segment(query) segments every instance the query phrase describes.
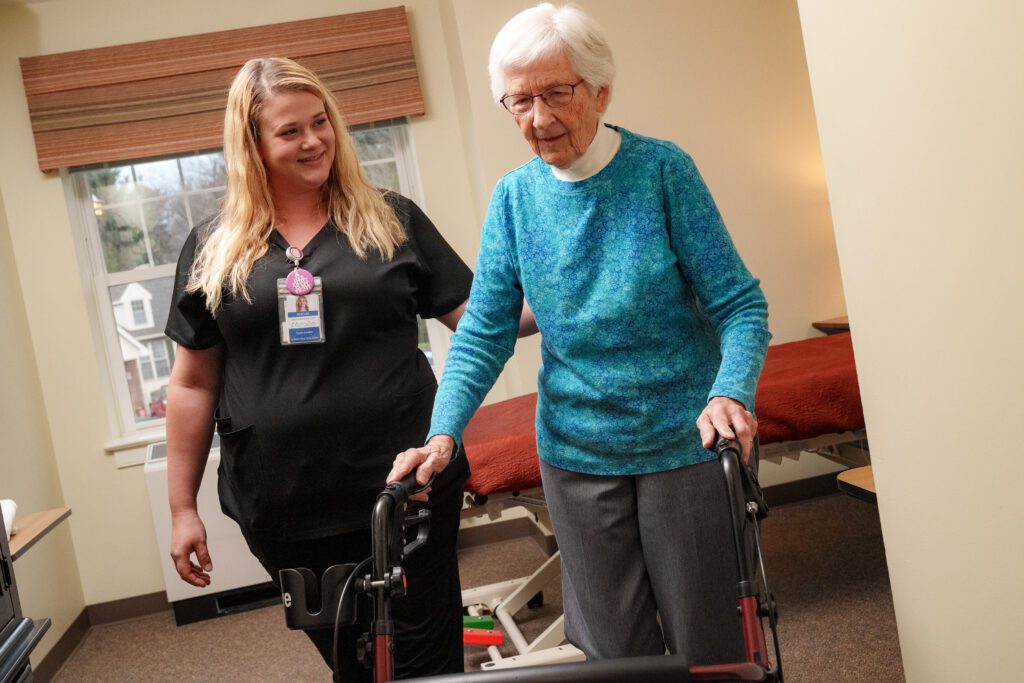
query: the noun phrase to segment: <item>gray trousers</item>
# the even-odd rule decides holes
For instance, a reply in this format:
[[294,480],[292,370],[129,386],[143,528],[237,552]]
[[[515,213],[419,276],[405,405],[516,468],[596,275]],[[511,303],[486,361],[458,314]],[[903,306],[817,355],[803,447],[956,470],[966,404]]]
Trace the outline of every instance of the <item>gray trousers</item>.
[[591,659],[663,654],[667,651],[685,656],[691,665],[744,661],[745,654],[740,620],[737,615],[737,564],[723,474],[719,463],[714,461],[654,474],[613,476],[581,474],[556,468],[541,461],[543,486],[562,559],[563,597],[567,638]]

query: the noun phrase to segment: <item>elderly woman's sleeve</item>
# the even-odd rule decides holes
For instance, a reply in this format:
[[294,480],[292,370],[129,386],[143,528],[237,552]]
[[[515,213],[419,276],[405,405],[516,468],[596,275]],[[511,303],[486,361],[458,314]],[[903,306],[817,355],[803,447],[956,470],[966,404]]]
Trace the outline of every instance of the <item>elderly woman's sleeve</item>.
[[714,383],[707,397],[723,396],[735,399],[753,412],[757,381],[762,369],[770,335],[767,325],[767,304],[757,278],[753,277],[739,256],[710,193],[691,158],[677,148],[677,153],[664,168],[664,186],[668,207],[670,239],[684,276],[692,288],[703,311],[719,336],[722,361]]
[[443,376],[436,397],[429,435],[446,434],[461,442],[462,431],[493,385],[515,347],[519,320],[523,305],[523,294],[506,233],[510,222],[500,183],[493,195],[483,229],[481,245],[467,309],[459,323],[446,359]]

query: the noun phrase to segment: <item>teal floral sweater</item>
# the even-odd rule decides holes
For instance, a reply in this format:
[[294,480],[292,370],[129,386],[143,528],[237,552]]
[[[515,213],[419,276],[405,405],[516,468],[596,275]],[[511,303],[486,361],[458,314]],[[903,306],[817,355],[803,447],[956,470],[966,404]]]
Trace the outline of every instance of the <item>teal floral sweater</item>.
[[578,182],[559,181],[539,157],[510,172],[498,183],[490,203],[468,307],[453,338],[433,412],[430,434],[447,434],[461,442],[461,433],[513,352],[524,295],[532,308],[542,337],[542,364],[538,379],[537,437],[539,457],[555,467],[589,474],[638,474],[664,471],[714,458],[702,445],[695,421],[711,396],[732,397],[753,411],[755,390],[769,340],[766,302],[759,285],[740,259],[711,196],[691,158],[674,144],[618,129],[622,144],[612,160],[598,174]]

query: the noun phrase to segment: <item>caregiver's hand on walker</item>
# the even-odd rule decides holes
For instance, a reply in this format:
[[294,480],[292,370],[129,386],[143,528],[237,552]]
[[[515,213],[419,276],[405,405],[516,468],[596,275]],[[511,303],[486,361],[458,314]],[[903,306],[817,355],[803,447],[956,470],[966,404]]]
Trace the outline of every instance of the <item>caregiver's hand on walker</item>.
[[[408,449],[397,455],[392,468],[386,479],[387,484],[400,480],[416,468],[416,480],[419,485],[425,485],[435,473],[439,473],[447,466],[450,461],[455,448],[455,441],[451,436],[441,434],[432,436],[424,447]],[[431,489],[428,488],[418,494],[410,496],[410,500],[425,502]]]
[[716,396],[710,400],[696,421],[705,448],[712,448],[717,434],[727,439],[737,439],[742,447],[742,456],[744,463],[748,463],[757,429],[757,422],[752,413],[746,410],[743,404],[733,399],[722,396]]

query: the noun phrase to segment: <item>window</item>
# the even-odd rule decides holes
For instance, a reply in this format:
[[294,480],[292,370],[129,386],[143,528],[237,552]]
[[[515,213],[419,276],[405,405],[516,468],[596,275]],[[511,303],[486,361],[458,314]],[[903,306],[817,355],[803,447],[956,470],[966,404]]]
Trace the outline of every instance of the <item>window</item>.
[[145,327],[147,319],[145,301],[143,300],[132,300],[131,305],[134,327]]
[[[146,342],[148,354],[141,362],[142,377],[149,381],[168,378],[170,374],[170,354],[167,348],[172,344],[164,337]],[[166,386],[154,389],[147,393],[148,396],[166,394]]]
[[[178,252],[191,229],[216,214],[225,191],[226,177],[223,157],[219,150],[168,158],[72,169],[64,175],[77,210],[73,212],[82,230],[99,312],[98,328],[105,344],[107,360],[123,434],[163,425],[167,387],[173,360],[173,345],[164,334]],[[378,186],[396,190],[422,204],[408,126],[404,120],[393,120],[350,129],[369,179]],[[440,323],[420,321],[420,347],[438,373],[448,338]]]
[[151,160],[72,170],[67,176],[73,196],[77,199],[100,313],[100,324],[124,433],[163,423],[163,402],[152,397],[165,394],[173,357],[164,333],[177,255],[190,230],[217,211],[226,180],[223,159],[218,151],[167,159]]

